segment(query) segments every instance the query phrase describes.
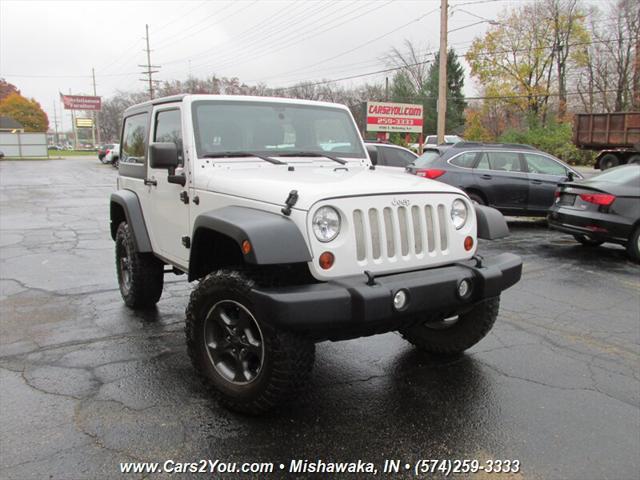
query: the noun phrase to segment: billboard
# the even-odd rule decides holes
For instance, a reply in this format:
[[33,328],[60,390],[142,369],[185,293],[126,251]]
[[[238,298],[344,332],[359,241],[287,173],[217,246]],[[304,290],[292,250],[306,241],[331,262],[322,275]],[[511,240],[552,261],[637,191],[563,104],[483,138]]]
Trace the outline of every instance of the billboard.
[[418,104],[411,104],[380,102],[367,102],[367,126],[365,130],[373,132],[410,132],[421,133],[423,124],[423,106]]
[[76,128],[92,128],[93,126],[93,120],[90,118],[76,118]]
[[60,94],[61,100],[66,110],[84,110],[101,111],[101,97],[97,96],[88,96],[70,95],[66,95]]

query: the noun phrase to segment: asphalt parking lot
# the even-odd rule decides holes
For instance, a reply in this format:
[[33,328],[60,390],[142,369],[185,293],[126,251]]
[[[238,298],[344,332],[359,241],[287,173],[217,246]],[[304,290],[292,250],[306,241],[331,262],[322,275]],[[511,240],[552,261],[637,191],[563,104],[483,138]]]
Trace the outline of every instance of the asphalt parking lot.
[[[117,287],[108,222],[108,196],[115,188],[116,170],[93,159],[0,162],[0,478],[79,479],[117,477],[119,461],[211,460],[288,462],[292,459],[363,460],[382,464],[385,458],[411,462],[421,459],[519,459],[522,471],[514,475],[480,475],[474,478],[543,479],[638,479],[640,461],[640,267],[627,260],[622,247],[609,245],[587,250],[565,235],[548,231],[542,221],[511,222],[512,237],[498,243],[482,243],[483,255],[507,250],[524,257],[523,280],[503,295],[501,313],[491,334],[461,358],[443,361],[419,353],[395,334],[318,345],[315,372],[307,395],[286,409],[256,419],[229,413],[212,402],[192,371],[184,346],[183,319],[190,286],[182,277],[171,277],[156,311],[137,315],[123,306]],[[409,478],[408,472],[387,478]]]

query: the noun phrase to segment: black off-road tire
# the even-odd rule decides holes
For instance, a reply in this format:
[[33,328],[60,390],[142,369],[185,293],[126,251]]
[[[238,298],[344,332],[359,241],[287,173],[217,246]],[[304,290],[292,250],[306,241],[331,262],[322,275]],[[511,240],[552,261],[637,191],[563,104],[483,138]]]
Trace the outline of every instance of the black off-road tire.
[[[311,340],[296,334],[279,330],[269,325],[251,301],[250,292],[259,277],[244,271],[228,270],[218,270],[205,277],[192,292],[186,311],[186,322],[185,329],[188,352],[193,365],[204,384],[220,404],[231,410],[247,414],[257,415],[281,405],[292,399],[306,387],[311,373],[315,357],[315,345]],[[262,336],[263,358],[259,371],[250,383],[239,385],[224,377],[216,368],[210,356],[206,342],[205,323],[216,305],[227,300],[242,305],[252,316]]]
[[[127,222],[122,222],[118,227],[115,240],[116,268],[121,295],[126,305],[133,309],[140,309],[152,307],[159,301],[163,290],[164,268],[164,263],[151,253],[138,253],[131,229]],[[124,272],[128,268],[129,279],[127,282]]]
[[499,296],[478,303],[468,311],[459,315],[457,321],[449,326],[440,325],[435,318],[428,318],[407,328],[400,330],[402,336],[419,349],[433,354],[446,355],[457,355],[470,348],[486,336],[493,326],[499,311]]
[[573,235],[576,241],[577,241],[586,247],[597,247],[601,245],[606,242],[600,240],[596,240],[586,235]]
[[627,253],[630,258],[634,261],[640,263],[640,226],[637,226],[631,235],[628,242],[627,247]]
[[605,154],[600,160],[599,164],[602,171],[604,171],[617,166],[621,163],[619,159],[616,155],[612,154]]

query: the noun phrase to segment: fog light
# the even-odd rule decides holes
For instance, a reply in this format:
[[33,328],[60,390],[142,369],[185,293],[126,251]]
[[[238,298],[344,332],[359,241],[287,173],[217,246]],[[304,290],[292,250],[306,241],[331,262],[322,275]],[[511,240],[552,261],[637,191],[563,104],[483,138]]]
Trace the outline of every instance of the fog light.
[[472,289],[472,286],[470,281],[466,279],[463,279],[458,285],[457,291],[458,295],[461,299],[465,299],[469,297]]
[[394,308],[398,311],[404,310],[407,307],[409,298],[408,292],[405,290],[399,290],[394,294],[393,300]]
[[327,270],[331,268],[333,266],[335,258],[333,254],[330,252],[325,252],[320,255],[319,260],[319,264],[322,269]]

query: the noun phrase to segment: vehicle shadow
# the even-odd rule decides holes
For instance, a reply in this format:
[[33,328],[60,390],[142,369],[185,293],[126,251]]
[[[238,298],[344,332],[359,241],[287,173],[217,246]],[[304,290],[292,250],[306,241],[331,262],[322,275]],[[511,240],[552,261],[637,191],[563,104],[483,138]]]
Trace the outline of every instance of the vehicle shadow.
[[[349,380],[339,378],[331,364],[323,363],[314,371],[313,379],[307,394],[288,405],[259,417],[232,415],[246,433],[240,443],[250,443],[253,457],[283,460],[298,458],[335,460],[340,458],[351,459],[366,458],[370,461],[379,461],[383,458],[406,458],[408,453],[428,452],[432,455],[448,456],[450,446],[455,445],[457,452],[477,453],[477,444],[486,443],[485,427],[499,415],[499,408],[494,405],[493,381],[485,367],[471,356],[465,355],[453,358],[437,358],[408,347],[386,364],[384,374],[361,377],[361,365],[340,365],[342,375],[346,374]],[[219,449],[219,443],[212,440],[210,446],[211,450]],[[220,415],[219,410],[214,407],[210,415]]]

